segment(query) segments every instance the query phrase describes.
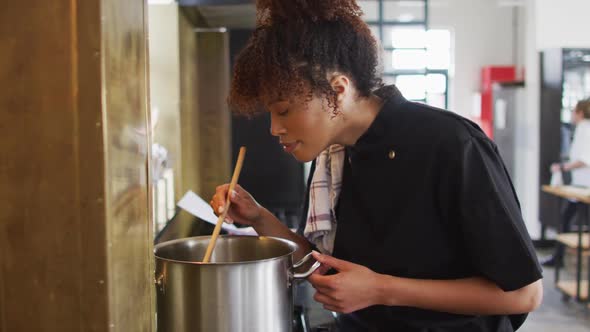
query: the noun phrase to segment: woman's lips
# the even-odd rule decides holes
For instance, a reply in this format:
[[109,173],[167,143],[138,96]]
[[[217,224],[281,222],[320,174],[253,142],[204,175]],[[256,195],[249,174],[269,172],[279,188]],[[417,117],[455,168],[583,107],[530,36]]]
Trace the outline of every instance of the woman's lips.
[[291,143],[281,143],[283,146],[284,151],[288,153],[292,153],[299,145],[299,142],[295,142]]

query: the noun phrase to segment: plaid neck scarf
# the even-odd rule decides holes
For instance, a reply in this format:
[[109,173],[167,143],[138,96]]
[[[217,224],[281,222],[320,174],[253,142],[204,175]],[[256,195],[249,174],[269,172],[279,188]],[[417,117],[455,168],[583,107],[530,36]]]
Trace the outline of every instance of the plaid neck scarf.
[[333,250],[334,240],[336,232],[336,215],[335,211],[342,184],[342,172],[345,159],[345,148],[340,145],[331,145],[329,148],[320,153],[316,160],[316,166],[311,183],[309,194],[309,206],[304,233],[305,237],[311,242],[323,253],[331,254]]

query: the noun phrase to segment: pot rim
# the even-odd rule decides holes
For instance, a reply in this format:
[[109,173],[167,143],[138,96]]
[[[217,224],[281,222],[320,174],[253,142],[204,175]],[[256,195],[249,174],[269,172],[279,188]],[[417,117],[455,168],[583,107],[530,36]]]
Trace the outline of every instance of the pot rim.
[[217,238],[257,238],[258,240],[263,239],[269,239],[282,242],[286,244],[290,247],[291,251],[287,254],[270,258],[258,260],[254,260],[235,262],[204,263],[200,261],[187,261],[165,258],[160,256],[156,253],[158,249],[174,243],[183,242],[192,239],[196,239],[211,238],[210,234],[205,236],[199,236],[176,239],[160,243],[154,246],[153,253],[155,258],[161,260],[175,263],[191,265],[212,266],[232,265],[249,264],[253,264],[277,260],[290,256],[297,250],[297,244],[294,242],[283,238],[268,236],[231,235],[221,235]]

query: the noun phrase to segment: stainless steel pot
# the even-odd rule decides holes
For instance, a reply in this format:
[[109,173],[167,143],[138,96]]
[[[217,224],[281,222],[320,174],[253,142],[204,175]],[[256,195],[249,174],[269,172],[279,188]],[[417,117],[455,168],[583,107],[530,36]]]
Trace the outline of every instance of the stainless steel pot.
[[218,238],[210,263],[204,264],[200,262],[204,256],[210,236],[188,238],[165,242],[155,246],[157,302],[157,332],[219,331],[244,332],[270,332],[291,331],[293,305],[292,284],[293,280],[307,278],[320,265],[317,261],[303,274],[294,273],[293,269],[302,265],[312,256],[308,255],[296,264],[292,264],[292,255],[298,246],[294,243],[283,239],[268,237],[234,236],[223,236]]

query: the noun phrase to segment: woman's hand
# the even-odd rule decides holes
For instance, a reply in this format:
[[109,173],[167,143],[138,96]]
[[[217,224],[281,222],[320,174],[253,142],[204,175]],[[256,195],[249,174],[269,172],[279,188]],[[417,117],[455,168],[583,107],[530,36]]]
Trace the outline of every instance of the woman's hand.
[[[263,209],[248,192],[243,189],[238,183],[234,189],[230,196],[231,204],[226,219],[230,223],[234,221],[245,225],[254,226],[261,218]],[[223,213],[226,204],[226,200],[229,188],[229,184],[224,184],[216,187],[216,192],[211,199],[210,204],[217,215]]]
[[552,173],[559,172],[561,169],[561,165],[558,163],[554,163],[552,164],[550,169]]
[[323,304],[325,309],[337,312],[348,313],[355,311],[374,305],[380,304],[380,275],[363,266],[314,252],[313,255],[315,259],[322,263],[322,268],[328,267],[336,269],[339,273],[332,275],[325,276],[320,273],[314,273],[307,279],[317,291],[313,298]]

